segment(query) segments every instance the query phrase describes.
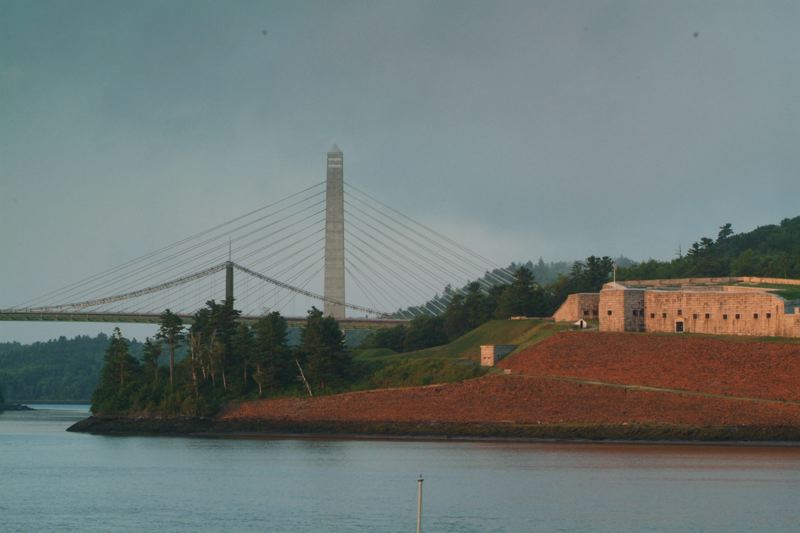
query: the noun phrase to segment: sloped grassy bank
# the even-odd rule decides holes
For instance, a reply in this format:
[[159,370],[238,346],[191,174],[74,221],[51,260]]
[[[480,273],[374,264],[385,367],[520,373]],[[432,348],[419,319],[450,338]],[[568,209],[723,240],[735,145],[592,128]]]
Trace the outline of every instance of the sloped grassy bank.
[[800,428],[792,426],[707,426],[703,427],[660,425],[549,424],[433,423],[302,422],[296,421],[218,420],[207,418],[114,418],[90,417],[71,426],[67,431],[103,435],[189,436],[194,437],[351,437],[393,439],[413,438],[419,439],[468,440],[515,440],[528,441],[551,440],[576,441],[686,442],[739,443],[800,443]]

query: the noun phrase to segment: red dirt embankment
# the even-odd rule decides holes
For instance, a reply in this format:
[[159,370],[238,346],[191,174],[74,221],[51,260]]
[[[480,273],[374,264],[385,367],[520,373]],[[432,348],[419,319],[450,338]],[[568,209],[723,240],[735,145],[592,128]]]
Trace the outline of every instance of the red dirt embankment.
[[633,384],[757,398],[800,401],[800,344],[783,344],[689,336],[585,332],[564,332],[549,338],[502,362],[498,366],[531,375],[570,377],[625,384]]
[[305,399],[290,398],[249,402],[232,407],[217,418],[221,420],[262,420],[266,421],[403,423],[426,422],[461,424],[637,424],[703,426],[800,426],[800,404],[767,403],[743,399],[705,397],[675,392],[655,392],[561,381],[551,377],[571,377],[624,384],[689,389],[696,392],[768,399],[800,399],[800,345],[780,345],[699,338],[593,333],[566,333],[556,335],[504,361],[501,365],[517,373],[509,375],[495,375],[453,384],[360,392]]

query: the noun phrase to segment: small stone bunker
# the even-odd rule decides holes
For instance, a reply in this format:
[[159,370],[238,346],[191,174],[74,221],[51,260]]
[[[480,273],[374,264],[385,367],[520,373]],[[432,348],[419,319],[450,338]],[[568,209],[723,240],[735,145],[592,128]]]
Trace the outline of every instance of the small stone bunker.
[[503,357],[507,355],[517,348],[517,345],[480,345],[481,353],[481,366],[492,367]]

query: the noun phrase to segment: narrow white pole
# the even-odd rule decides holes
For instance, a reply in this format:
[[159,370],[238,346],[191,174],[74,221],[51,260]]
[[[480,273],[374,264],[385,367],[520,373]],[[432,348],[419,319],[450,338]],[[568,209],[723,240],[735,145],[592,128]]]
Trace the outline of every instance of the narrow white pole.
[[422,489],[424,480],[420,474],[418,481],[418,502],[417,517],[417,521],[416,532],[421,533],[422,529],[421,527],[422,523],[421,524],[422,508]]

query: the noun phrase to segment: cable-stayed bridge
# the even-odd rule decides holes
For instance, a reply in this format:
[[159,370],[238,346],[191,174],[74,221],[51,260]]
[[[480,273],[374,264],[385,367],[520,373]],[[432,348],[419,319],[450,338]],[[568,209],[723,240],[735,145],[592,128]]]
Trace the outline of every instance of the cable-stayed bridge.
[[194,314],[209,300],[233,300],[247,322],[273,311],[281,312],[291,323],[304,320],[305,311],[314,306],[323,307],[326,315],[334,316],[345,328],[392,326],[423,314],[440,315],[466,282],[478,279],[483,290],[512,281],[511,273],[486,258],[429,227],[405,215],[343,179],[343,155],[335,146],[328,154],[327,179],[291,195],[99,273],[14,306],[0,310],[0,321],[60,321],[158,323],[161,312],[168,308],[190,323]]

